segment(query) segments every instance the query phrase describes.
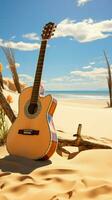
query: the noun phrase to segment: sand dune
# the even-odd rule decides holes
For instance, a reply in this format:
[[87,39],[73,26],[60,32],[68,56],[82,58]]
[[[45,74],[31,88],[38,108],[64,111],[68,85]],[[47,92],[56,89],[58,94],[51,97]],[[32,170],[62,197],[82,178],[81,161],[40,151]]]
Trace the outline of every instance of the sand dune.
[[0,159],[0,169],[1,167],[0,176],[0,200],[2,199],[13,200],[11,199],[19,200],[17,199],[27,200],[25,199],[34,200],[40,199],[53,200],[65,200],[69,199],[74,200],[88,200],[92,199],[99,200],[111,199],[112,195],[112,172],[111,168],[112,164],[112,150],[91,150],[83,152],[77,155],[74,159],[70,160],[59,156],[55,153],[50,161],[44,161],[46,162],[38,161],[34,161],[24,158],[9,156],[6,151],[4,146],[2,148],[2,155]]

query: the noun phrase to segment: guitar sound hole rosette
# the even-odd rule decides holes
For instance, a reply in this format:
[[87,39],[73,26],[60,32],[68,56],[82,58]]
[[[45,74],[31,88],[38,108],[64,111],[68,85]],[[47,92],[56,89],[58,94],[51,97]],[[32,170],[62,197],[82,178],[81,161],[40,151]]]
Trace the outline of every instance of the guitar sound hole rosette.
[[30,118],[34,118],[38,116],[40,114],[41,110],[41,104],[39,100],[37,103],[37,111],[35,113],[31,114],[29,113],[28,109],[30,105],[30,101],[29,99],[26,103],[26,104],[24,108],[24,112],[26,116]]

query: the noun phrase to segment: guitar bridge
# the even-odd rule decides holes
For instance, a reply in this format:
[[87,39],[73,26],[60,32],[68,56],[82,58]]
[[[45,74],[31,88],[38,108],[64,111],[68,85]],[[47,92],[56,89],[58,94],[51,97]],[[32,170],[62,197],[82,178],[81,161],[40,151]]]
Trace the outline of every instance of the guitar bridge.
[[39,130],[27,129],[19,129],[18,134],[27,135],[38,135],[39,134]]

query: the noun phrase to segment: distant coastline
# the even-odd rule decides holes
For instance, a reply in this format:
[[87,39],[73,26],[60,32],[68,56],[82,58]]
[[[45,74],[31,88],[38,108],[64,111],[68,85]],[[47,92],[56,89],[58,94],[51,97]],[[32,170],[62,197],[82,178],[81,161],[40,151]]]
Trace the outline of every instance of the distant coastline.
[[64,91],[56,90],[52,91],[54,90],[50,91],[51,90],[47,91],[49,90],[45,91],[46,96],[48,94],[50,94],[57,98],[73,99],[87,99],[106,100],[109,98],[108,91],[109,90],[99,90],[101,91],[95,90],[77,90],[71,91],[73,90],[69,91],[71,90],[67,91],[63,90]]

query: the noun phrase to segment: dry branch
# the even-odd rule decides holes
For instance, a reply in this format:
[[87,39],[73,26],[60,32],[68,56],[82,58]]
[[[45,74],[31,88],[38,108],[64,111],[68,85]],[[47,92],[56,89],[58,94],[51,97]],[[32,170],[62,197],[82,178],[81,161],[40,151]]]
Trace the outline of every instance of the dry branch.
[[1,47],[3,51],[4,52],[6,57],[9,64],[9,67],[12,73],[12,75],[16,89],[17,89],[18,93],[21,93],[21,89],[19,81],[18,73],[17,73],[15,60],[14,55],[11,48],[7,47]]
[[0,88],[1,92],[3,88],[4,89],[3,81],[2,72],[3,68],[1,62],[0,65]]
[[2,92],[0,92],[0,104],[2,107],[5,113],[8,117],[12,124],[15,120],[16,118],[16,117],[12,109],[6,99]]
[[109,96],[110,100],[109,105],[109,107],[112,107],[112,80],[111,69],[107,56],[105,51],[104,50],[104,55],[106,60],[108,72],[107,82],[108,82]]
[[[59,137],[58,140],[58,142],[57,153],[62,156],[62,153],[68,154],[68,159],[70,159],[76,156],[80,151],[92,149],[112,149],[112,146],[102,144],[91,142],[93,141],[88,141],[82,138],[81,134],[81,130],[82,126],[83,125],[79,124],[77,132],[78,133],[72,136],[76,136],[76,139],[63,139]],[[65,146],[71,146],[78,147],[79,152],[78,150],[78,152],[71,153],[63,147],[67,147]]]
[[1,71],[0,74],[0,86],[3,90],[4,88],[3,83],[3,79]]

